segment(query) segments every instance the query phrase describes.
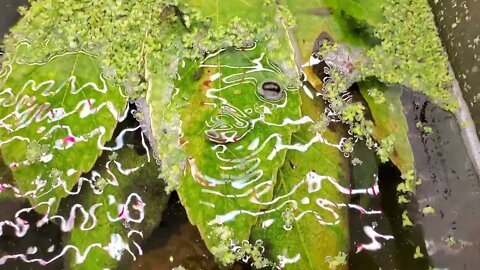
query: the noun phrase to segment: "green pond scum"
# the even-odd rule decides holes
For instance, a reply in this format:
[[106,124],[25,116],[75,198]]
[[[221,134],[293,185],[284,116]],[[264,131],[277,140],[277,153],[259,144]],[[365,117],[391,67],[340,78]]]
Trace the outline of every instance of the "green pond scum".
[[[49,223],[57,224],[62,234],[62,245],[49,247],[47,256],[38,255],[36,245],[21,253],[1,253],[0,266],[16,261],[46,266],[63,259],[64,269],[125,269],[143,253],[142,244],[159,224],[170,195],[175,193],[219,266],[227,269],[237,262],[255,269],[347,269],[351,254],[376,252],[396,240],[376,223],[385,216],[382,210],[363,203],[380,195],[378,175],[372,173],[365,175],[361,186],[351,184],[357,180],[348,168],[367,166],[360,156],[351,156],[359,145],[376,155],[376,165],[391,162],[401,173],[403,180],[397,187],[396,196],[399,203],[408,204],[421,180],[416,174],[407,123],[400,100],[402,91],[411,90],[421,92],[444,110],[455,112],[457,104],[451,93],[453,78],[427,0],[254,0],[232,1],[196,0],[30,0],[28,6],[18,9],[22,17],[4,38],[0,60],[0,145],[3,170],[11,170],[11,178],[0,183],[0,198],[26,199],[29,206],[18,211],[13,220],[0,221],[0,237],[8,228],[19,238]],[[351,243],[349,215],[359,215],[372,221],[361,225],[363,240]],[[405,227],[415,226],[406,209],[399,217]],[[429,256],[418,246],[410,258],[421,259]],[[41,219],[32,223],[23,214],[40,213]],[[418,126],[426,134],[433,133],[430,127],[419,122]],[[435,208],[423,207],[424,215],[436,215]],[[190,269],[177,263],[175,269]]]

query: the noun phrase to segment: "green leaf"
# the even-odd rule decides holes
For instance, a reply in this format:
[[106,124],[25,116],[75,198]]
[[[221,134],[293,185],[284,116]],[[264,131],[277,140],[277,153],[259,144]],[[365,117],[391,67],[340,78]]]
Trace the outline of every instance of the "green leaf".
[[[139,156],[134,149],[126,147],[118,151],[118,157],[110,161],[105,153],[97,163],[95,170],[99,175],[90,179],[95,179],[93,189],[84,181],[80,194],[67,198],[62,204],[62,209],[69,211],[74,204],[79,204],[86,210],[95,209],[96,225],[90,219],[86,224],[86,228],[82,229],[82,225],[85,220],[77,209],[76,227],[64,236],[64,243],[78,248],[82,254],[88,250],[90,246],[100,244],[91,249],[83,262],[79,262],[80,259],[76,253],[71,251],[67,254],[65,261],[65,267],[69,269],[97,269],[114,268],[118,266],[119,262],[127,263],[133,259],[126,246],[117,245],[118,251],[118,257],[112,257],[113,251],[111,241],[117,237],[121,237],[122,241],[127,244],[131,252],[136,256],[140,253],[134,243],[141,244],[142,240],[147,238],[160,221],[162,213],[169,199],[164,190],[164,183],[161,179],[157,179],[158,167],[153,160],[148,162],[146,156]],[[138,233],[133,233],[133,229],[141,232],[143,236]],[[128,206],[124,208],[129,199]],[[140,218],[143,213],[145,218]]]
[[345,15],[352,17],[361,22],[365,22],[372,26],[376,26],[384,21],[382,9],[382,1],[376,0],[340,0],[342,1],[334,0],[323,0],[326,6]]
[[[232,9],[232,4],[225,5],[221,3],[188,1],[189,5],[201,13],[200,17],[211,18],[210,23],[196,17],[199,13],[189,10],[183,18],[189,33],[183,36],[184,60],[179,61],[173,53],[163,62],[149,69],[149,88],[147,99],[155,148],[162,163],[161,177],[166,179],[169,184],[168,191],[177,188],[181,199],[186,208],[191,222],[198,226],[210,250],[216,243],[209,236],[216,217],[243,208],[256,212],[265,207],[252,201],[256,192],[236,199],[222,197],[208,192],[219,192],[223,194],[244,193],[255,186],[264,187],[267,181],[273,186],[276,172],[283,162],[284,150],[272,155],[272,160],[266,159],[273,150],[274,144],[281,135],[281,143],[288,144],[295,125],[282,123],[283,119],[299,120],[298,74],[284,26],[275,29],[275,5],[264,8],[263,1],[246,1],[235,3],[238,7]],[[211,123],[218,115],[217,122],[225,120],[227,125],[238,126],[238,142],[227,145],[227,155],[244,156],[251,152],[247,146],[262,142],[275,133],[257,157],[261,164],[256,168],[256,156],[243,167],[239,161],[221,161],[216,157],[218,150],[211,149],[216,144],[206,138],[206,121]],[[258,88],[267,78],[279,84],[283,90],[288,87],[288,95],[277,102],[267,102],[257,95]],[[248,239],[250,228],[256,221],[256,216],[241,214],[236,220],[246,221],[240,224],[236,222],[233,228],[237,239]],[[232,184],[204,187],[206,180],[195,182],[198,176],[192,177],[190,165],[199,169],[199,175],[222,179],[229,175],[238,179],[228,179],[227,182],[236,181],[236,189]],[[220,88],[225,84],[233,86],[235,82],[221,82],[230,75],[245,81],[234,88],[228,89],[219,95],[229,102],[205,96],[209,88]],[[210,53],[226,48],[225,52],[211,57],[205,63],[210,67],[200,67],[200,63],[187,60],[204,53]],[[232,49],[254,45],[253,40],[263,40],[267,33],[271,37],[256,45],[256,49]],[[266,70],[255,70],[256,58]],[[251,180],[260,175],[259,179],[242,187],[242,181]],[[271,188],[261,199],[271,200],[272,193]],[[178,62],[178,79],[173,86],[172,81],[177,71]],[[235,166],[229,171],[221,167]],[[217,77],[211,76],[219,72],[223,73]],[[274,123],[267,126],[263,121]]]
[[[28,197],[32,205],[46,202],[51,198],[55,199],[49,212],[55,213],[59,202],[76,183],[81,174],[90,170],[102,151],[101,147],[111,138],[114,129],[126,106],[126,98],[119,88],[111,87],[103,78],[97,59],[84,53],[73,53],[54,57],[46,63],[22,64],[15,58],[9,63],[6,72],[2,74],[0,101],[3,105],[0,109],[1,127],[0,131],[1,149],[5,162],[12,168],[15,181],[21,193]],[[21,56],[23,50],[29,49],[24,44],[18,48],[16,57]],[[59,171],[64,174],[61,181],[51,173]],[[42,213],[48,210],[44,204],[36,209]]]
[[[400,170],[404,174],[413,169],[414,169],[414,160],[412,151],[408,136],[408,125],[403,111],[403,107],[400,99],[402,94],[402,90],[400,86],[386,86],[380,83],[373,81],[359,83],[362,95],[367,102],[375,124],[373,135],[377,141],[381,141],[390,137],[393,141],[393,152],[390,153],[389,157],[392,161]],[[383,92],[383,95],[386,101],[382,103],[375,102],[375,98],[368,94],[370,89],[378,89]]]
[[[173,98],[178,95],[179,89],[175,86],[174,81],[178,73],[178,65],[181,62],[177,53],[177,49],[173,44],[177,41],[169,40],[170,44],[165,47],[161,60],[152,60],[147,54],[146,72],[145,76],[148,82],[148,87],[145,100],[140,98],[136,100],[137,109],[142,112],[143,118],[141,121],[144,126],[144,131],[148,138],[153,149],[155,157],[158,163],[161,163],[161,169],[160,178],[164,179],[167,183],[166,189],[168,193],[178,187],[178,182],[184,172],[186,156],[181,148],[180,142],[182,122]],[[178,35],[185,32],[184,27],[178,23],[171,29],[167,31],[171,36]]]
[[293,30],[298,44],[298,48],[300,51],[301,59],[304,63],[308,61],[313,51],[316,40],[322,32],[328,33],[336,42],[347,43],[345,42],[361,46],[368,46],[361,38],[357,36],[356,32],[351,29],[342,21],[333,16],[327,4],[322,0],[286,0],[285,3],[291,11],[296,21],[296,26]]
[[[342,252],[348,253],[348,231],[347,208],[327,204],[332,202],[340,205],[347,202],[347,198],[329,180],[344,186],[349,183],[349,179],[346,160],[342,152],[335,147],[321,142],[316,142],[305,152],[290,150],[287,153],[285,162],[279,172],[274,194],[276,202],[270,205],[266,211],[271,213],[260,217],[252,232],[252,239],[262,239],[269,248],[269,253],[273,256],[284,256],[288,258],[299,258],[298,262],[287,266],[287,269],[329,269],[329,260]],[[323,102],[315,102],[303,95],[302,104],[302,113],[316,121],[321,121],[321,117],[327,117],[320,113],[323,106]],[[304,125],[293,135],[292,144],[299,144],[304,145],[320,134],[310,131],[309,125]],[[321,134],[322,138],[332,144],[338,144],[340,140],[339,135],[328,129]],[[331,208],[332,212],[320,207],[318,203],[326,202],[325,208]]]
[[202,15],[211,20],[217,27],[219,24],[228,23],[232,18],[238,17],[246,21],[254,21],[258,20],[259,14],[264,12],[265,8],[265,0],[255,0],[233,1],[214,1],[192,0],[187,0],[184,2],[191,7],[196,9],[200,11]]
[[[249,238],[250,229],[256,222],[256,217],[266,207],[265,203],[272,199],[278,168],[283,164],[287,146],[290,142],[292,132],[297,131],[297,125],[291,122],[301,121],[299,97],[294,78],[278,67],[286,66],[283,62],[269,56],[264,44],[258,43],[255,49],[248,50],[228,49],[216,55],[211,55],[203,64],[187,62],[184,68],[179,71],[181,78],[176,85],[179,89],[175,104],[182,120],[182,146],[188,158],[187,171],[178,188],[178,192],[191,222],[198,226],[203,238],[210,249],[218,244],[209,237],[214,224],[225,224],[233,229],[235,239],[244,240]],[[261,88],[264,83],[277,84],[281,87],[280,96],[262,93]]]

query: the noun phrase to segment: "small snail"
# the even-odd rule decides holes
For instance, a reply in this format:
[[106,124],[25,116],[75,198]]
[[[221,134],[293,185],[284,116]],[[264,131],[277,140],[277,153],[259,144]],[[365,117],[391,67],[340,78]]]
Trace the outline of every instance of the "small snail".
[[284,91],[280,85],[280,84],[274,81],[270,80],[266,81],[264,81],[258,88],[257,92],[260,97],[268,101],[277,101],[281,100],[284,96],[285,95]]

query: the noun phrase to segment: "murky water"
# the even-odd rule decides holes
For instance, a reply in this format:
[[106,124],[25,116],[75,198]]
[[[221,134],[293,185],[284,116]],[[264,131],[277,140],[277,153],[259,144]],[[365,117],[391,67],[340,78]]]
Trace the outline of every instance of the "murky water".
[[[402,225],[402,213],[406,207],[397,203],[396,186],[401,180],[399,171],[390,163],[381,165],[377,171],[364,171],[352,166],[349,171],[353,176],[378,175],[379,181],[370,183],[356,182],[349,188],[341,186],[335,181],[312,172],[298,185],[305,184],[310,188],[314,183],[329,182],[342,193],[351,196],[350,204],[334,206],[348,208],[351,240],[350,269],[358,270],[377,269],[427,269],[431,265],[441,269],[473,269],[480,264],[480,237],[477,232],[480,225],[480,182],[467,156],[465,147],[459,134],[459,128],[451,114],[445,112],[428,102],[423,95],[404,89],[402,100],[410,127],[409,138],[414,150],[417,171],[424,182],[418,189],[416,197],[408,207],[416,226],[406,229]],[[166,270],[182,264],[187,269],[217,270],[222,268],[214,263],[213,257],[204,245],[197,228],[190,224],[176,194],[172,194],[163,216],[162,221],[152,233],[140,244],[144,253],[132,265],[122,264],[118,269],[139,269]],[[32,229],[22,238],[16,238],[13,228],[5,229],[0,239],[0,255],[21,253],[33,246],[38,247],[37,256],[47,260],[53,256],[52,252],[64,249],[60,226],[52,222],[37,229]],[[219,143],[234,142],[240,140],[250,132],[250,127],[242,125],[242,117],[237,109],[214,93],[223,89],[207,92],[210,98],[218,99],[231,117],[237,120],[237,130],[233,135],[212,124],[206,134],[208,140]],[[18,18],[14,7],[26,1],[3,1],[0,5],[0,34],[4,34]],[[28,202],[18,199],[0,201],[0,220],[11,220],[18,211],[29,206]],[[24,263],[20,260],[12,260],[3,265],[1,269],[64,269],[62,258],[46,266]],[[262,98],[272,101],[280,101],[286,97],[279,95],[271,81],[261,92]],[[376,163],[374,153],[361,145],[352,155],[361,155],[365,163]],[[435,129],[434,135],[424,136],[416,127],[416,122],[421,122]],[[19,216],[33,225],[44,217],[32,212]],[[300,151],[308,150],[308,145],[284,145],[277,139],[276,151],[294,147]],[[421,208],[432,205],[441,215],[432,217],[421,215]],[[321,142],[341,150],[342,141],[331,143],[316,135],[310,143]],[[205,185],[220,185],[221,180],[202,176],[197,181]],[[428,256],[415,260],[411,257],[418,246]],[[220,217],[226,220],[233,219],[242,213],[239,209]],[[454,237],[458,243],[453,247],[445,244],[448,237]],[[250,144],[252,151],[260,147],[256,137]],[[288,124],[301,124],[309,119],[289,120]],[[246,265],[237,264],[232,269],[249,269]],[[127,128],[123,126],[118,128],[114,137]],[[219,79],[221,75],[212,74],[212,81]],[[125,123],[134,123],[133,117],[129,116]],[[374,245],[381,238],[381,249]],[[275,221],[266,220],[266,228]],[[140,128],[135,131],[140,142]],[[195,160],[190,160],[190,165],[195,168]],[[138,145],[138,151],[148,151]],[[212,194],[226,197],[231,194]],[[4,180],[12,176],[4,175]],[[322,205],[329,204],[325,199]]]
[[15,23],[19,18],[20,16],[16,11],[18,6],[26,5],[29,2],[26,0],[4,0],[6,1],[1,1],[0,6],[0,35],[3,39],[3,37],[8,31],[9,27]]
[[[403,100],[410,126],[409,138],[414,146],[415,164],[419,176],[424,180],[417,190],[417,196],[418,210],[429,205],[440,211],[440,216],[423,216],[418,212],[416,218],[422,228],[424,240],[433,265],[440,267],[454,269],[476,269],[480,262],[480,236],[478,232],[480,221],[480,211],[478,207],[480,200],[480,181],[467,154],[466,148],[460,138],[459,128],[453,115],[443,111],[431,103],[423,96],[415,93],[405,92]],[[426,123],[434,128],[435,132],[429,136],[422,135],[413,125],[419,121]],[[445,240],[449,237],[453,237],[458,243],[453,246],[447,245]]]
[[458,79],[463,92],[463,95],[468,105],[478,131],[480,137],[480,105],[480,38],[480,3],[476,0],[455,1],[445,0],[429,0],[433,9],[440,36],[444,44],[446,50],[450,58],[450,61]]

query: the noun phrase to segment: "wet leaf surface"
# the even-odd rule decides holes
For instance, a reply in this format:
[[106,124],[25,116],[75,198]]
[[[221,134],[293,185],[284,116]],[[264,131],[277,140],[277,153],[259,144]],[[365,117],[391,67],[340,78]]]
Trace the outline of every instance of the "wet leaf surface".
[[[335,147],[318,141],[305,151],[291,150],[287,151],[285,162],[278,174],[277,184],[274,190],[274,200],[265,211],[272,212],[264,216],[260,217],[252,232],[252,239],[263,239],[268,248],[269,252],[272,256],[284,256],[290,259],[295,258],[299,259],[296,263],[286,265],[286,269],[329,269],[328,257],[333,258],[341,252],[348,252],[347,208],[340,206],[347,201],[347,196],[341,193],[334,184],[349,185],[349,176],[346,169],[346,160],[342,153]],[[327,117],[322,114],[323,100],[315,102],[303,95],[302,113],[316,121],[320,121],[322,117]],[[310,131],[311,124],[301,126],[299,131],[293,134],[292,144],[306,145],[314,138],[320,134]],[[337,144],[341,137],[328,129],[320,135],[330,143]]]
[[[14,178],[21,193],[29,199],[33,205],[43,204],[36,211],[47,212],[47,204],[51,207],[50,212],[55,213],[59,202],[76,183],[81,173],[89,171],[101,153],[103,144],[110,139],[117,122],[124,110],[127,100],[118,89],[107,84],[101,75],[101,70],[95,58],[83,53],[76,53],[53,58],[48,63],[36,64],[19,64],[16,58],[2,75],[2,84],[0,116],[2,120],[0,135],[2,141],[1,148],[4,160],[12,169]],[[17,54],[21,57],[21,51],[27,45],[21,45]],[[62,177],[56,177],[56,172],[61,173]]]
[[[375,125],[373,135],[377,141],[381,141],[389,136],[393,136],[393,146],[394,150],[390,157],[392,161],[400,170],[403,174],[407,174],[408,171],[414,169],[414,160],[411,146],[408,137],[408,133],[409,129],[405,115],[403,106],[400,99],[402,94],[402,87],[398,86],[388,86],[372,81],[359,84],[362,96],[366,101],[370,110]],[[383,103],[378,103],[378,99],[372,96],[368,93],[373,89],[377,89],[382,92],[385,99]]]
[[341,1],[329,0],[323,0],[324,5],[341,14],[337,15],[343,16],[344,20],[348,19],[348,15],[361,23],[365,23],[371,26],[375,26],[382,22],[383,22],[382,1],[374,0],[345,0]]
[[[342,156],[344,129],[339,124],[324,122],[321,73],[324,67],[305,68],[306,85],[301,95],[297,85],[288,91],[283,91],[296,74],[294,63],[299,67],[309,60],[325,31],[337,42],[367,49],[378,42],[371,32],[382,20],[381,3],[373,1],[285,0],[278,5],[255,0],[234,2],[187,0],[188,4],[202,13],[199,17],[179,16],[183,25],[173,30],[173,38],[162,39],[162,46],[150,46],[153,39],[144,39],[142,47],[161,50],[162,58],[141,50],[140,58],[128,63],[145,67],[141,75],[142,87],[148,82],[147,97],[135,100],[138,110],[135,114],[161,168],[160,180],[153,160],[127,177],[105,153],[98,161],[95,170],[102,172],[92,183],[105,192],[96,196],[87,184],[80,193],[65,200],[67,212],[77,202],[88,208],[98,203],[95,214],[103,217],[92,230],[81,230],[80,226],[90,226],[93,220],[83,224],[80,216],[72,233],[64,238],[83,251],[95,241],[106,249],[94,247],[83,264],[75,265],[73,252],[66,256],[66,267],[77,269],[112,268],[127,269],[130,259],[127,248],[138,254],[133,241],[142,242],[134,232],[129,247],[118,241],[112,246],[112,234],[127,240],[129,228],[143,230],[145,238],[158,221],[165,202],[162,180],[167,180],[169,191],[177,188],[191,222],[196,225],[207,245],[199,244],[200,236],[185,218],[172,221],[177,230],[168,229],[160,248],[143,257],[135,266],[140,269],[170,269],[181,264],[188,269],[216,269],[207,250],[218,245],[211,229],[223,225],[234,228],[236,240],[264,241],[269,256],[279,266],[288,269],[328,269],[343,259],[343,252],[347,253],[351,269],[425,269],[430,265],[442,268],[475,267],[478,242],[474,232],[477,224],[466,217],[476,216],[475,206],[478,202],[478,180],[466,155],[452,115],[446,115],[420,97],[401,105],[400,96],[406,92],[395,86],[373,85],[369,81],[359,84],[374,124],[374,138],[379,141],[394,137],[391,161],[378,166],[374,151],[356,142],[351,160]],[[86,117],[79,117],[82,111],[110,101],[117,112],[123,111],[127,99],[116,89],[109,88],[107,94],[84,90],[75,95],[62,95],[69,85],[60,83],[73,75],[77,78],[77,86],[93,81],[97,86],[103,84],[97,59],[77,52],[54,59],[44,66],[13,64],[14,73],[1,73],[0,77],[8,78],[0,94],[0,99],[4,104],[21,89],[28,79],[39,81],[53,79],[60,94],[40,96],[43,88],[36,90],[26,87],[12,105],[0,109],[0,127],[18,129],[13,132],[0,132],[2,153],[8,166],[0,169],[4,191],[1,198],[34,190],[29,196],[32,204],[43,204],[53,197],[51,214],[56,211],[57,204],[75,185],[79,176],[90,170],[116,125],[119,114],[109,112],[105,107]],[[397,188],[401,175],[413,169],[413,151],[415,155],[415,170],[424,181],[409,205],[398,204]],[[131,191],[142,195],[147,217],[141,226],[125,222],[125,209],[120,206]],[[33,252],[29,244],[42,240],[35,233],[55,234],[43,226],[26,234],[27,242],[17,238],[0,243],[2,254]],[[106,128],[103,136],[90,136],[85,143],[65,132],[61,126],[48,137],[42,137],[56,124],[71,127],[74,134],[99,127]],[[145,163],[146,156],[139,156],[136,150],[124,148],[118,152],[123,169]],[[252,49],[254,39],[243,23],[253,23],[255,34],[264,37],[262,31],[275,33],[274,37]],[[209,56],[203,63],[178,60],[189,57],[181,44],[197,52],[196,57]],[[416,46],[414,40],[435,33],[431,32],[415,36],[404,32],[409,44],[395,43],[400,49]],[[45,218],[31,211],[34,217],[22,217],[16,221],[37,224]],[[64,119],[54,119],[62,106],[67,111],[79,110]],[[44,259],[54,256],[62,245],[58,244],[52,252],[43,250],[37,254]],[[182,6],[161,14],[161,18],[189,10]],[[385,103],[369,93],[372,87],[381,89]],[[42,268],[35,264],[15,266],[10,260],[5,266],[26,269]],[[403,227],[402,213],[408,213],[412,226]],[[8,168],[12,169],[21,191],[15,190]],[[116,174],[119,186],[108,185],[106,179]],[[375,174],[380,174],[381,196],[377,196]],[[110,256],[108,251],[124,252],[119,262]],[[20,206],[9,200],[0,207],[16,209]],[[347,168],[353,157],[363,164]],[[222,47],[229,48],[216,55],[210,54]],[[294,19],[298,22],[294,28],[287,28]],[[249,42],[240,44],[233,42],[243,38]],[[56,185],[66,178],[65,188]],[[53,150],[56,140],[63,146]],[[46,212],[46,207],[38,206],[37,211]],[[12,95],[5,91],[5,87],[12,87]],[[0,10],[0,29],[4,17]],[[48,227],[58,230],[52,221]],[[15,109],[17,119],[10,116]],[[319,140],[306,147],[312,139]],[[109,162],[111,171],[104,169]],[[110,223],[107,213],[115,220]],[[380,206],[385,214],[378,214]]]
[[[217,224],[223,224],[233,227],[236,239],[248,239],[251,226],[256,223],[256,216],[262,214],[261,210],[266,207],[265,203],[272,199],[277,170],[283,164],[285,153],[284,147],[290,143],[291,134],[298,128],[292,122],[300,120],[300,102],[297,89],[287,89],[285,75],[268,56],[260,44],[254,50],[240,50],[230,49],[209,59],[200,67],[196,64],[187,64],[185,70],[180,73],[183,79],[177,85],[188,103],[181,111],[184,148],[188,158],[188,165],[186,176],[181,180],[178,192],[192,223],[197,225],[209,248],[217,244],[209,238],[211,227]],[[285,97],[278,101],[267,101],[258,95],[259,88],[266,81],[274,81],[280,84]],[[201,79],[195,78],[198,71]]]

